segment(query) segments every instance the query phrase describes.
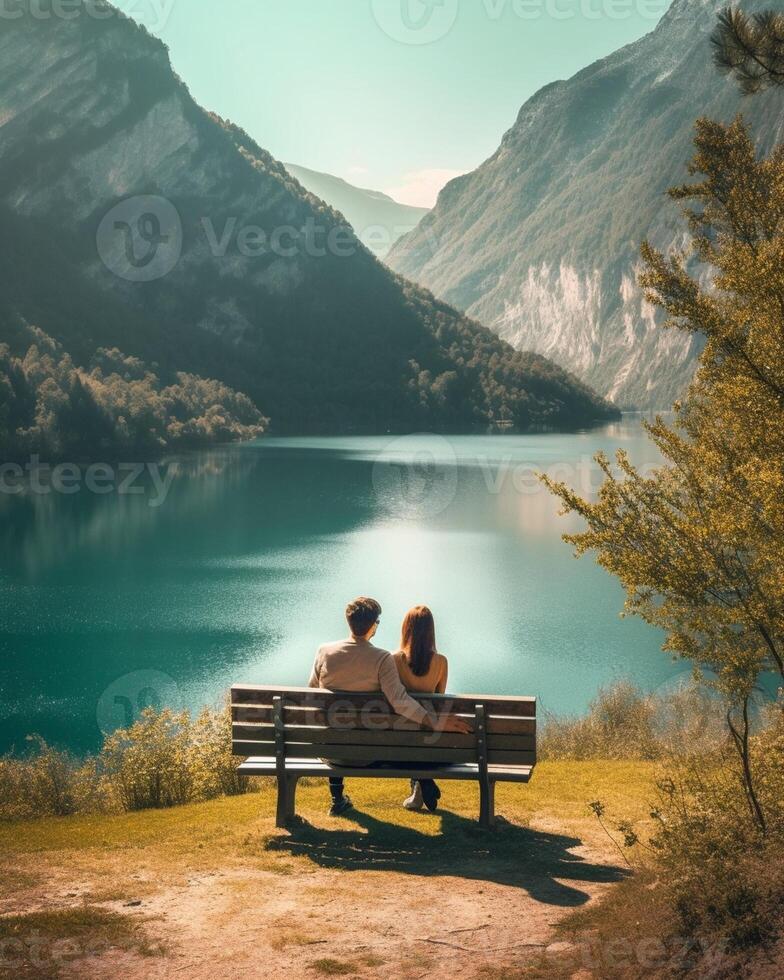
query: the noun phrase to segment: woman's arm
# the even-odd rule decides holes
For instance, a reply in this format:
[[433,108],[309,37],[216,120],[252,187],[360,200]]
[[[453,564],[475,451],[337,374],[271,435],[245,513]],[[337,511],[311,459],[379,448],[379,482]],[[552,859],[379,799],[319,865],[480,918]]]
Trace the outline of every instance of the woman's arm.
[[446,691],[448,676],[448,662],[445,656],[443,658],[443,668],[438,683],[437,682],[435,693],[444,694]]

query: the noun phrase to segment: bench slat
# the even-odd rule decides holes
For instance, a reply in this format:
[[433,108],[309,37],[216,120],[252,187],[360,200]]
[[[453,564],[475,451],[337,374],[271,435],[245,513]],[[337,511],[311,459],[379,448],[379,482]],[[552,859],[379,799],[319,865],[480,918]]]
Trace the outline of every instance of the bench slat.
[[[388,712],[390,708],[381,692],[366,693],[360,692],[335,692],[313,688],[286,688],[250,685],[237,685],[232,688],[232,703],[239,705],[271,705],[274,696],[282,696],[286,703],[335,710],[336,704],[346,708],[379,710]],[[536,717],[536,699],[529,697],[504,698],[500,696],[478,695],[451,695],[419,694],[411,693],[413,697],[428,708],[451,713],[473,713],[477,704],[486,704],[488,715],[499,714],[509,716]]]
[[[393,766],[353,768],[349,767],[333,767],[317,760],[291,758],[286,760],[286,771],[293,774],[326,777],[332,775],[340,775],[350,777],[392,778],[401,779],[415,778],[454,779],[478,779],[478,766],[474,764],[410,768]],[[506,767],[502,766],[490,766],[489,775],[493,781],[519,782],[524,783],[530,781],[533,766]],[[276,771],[275,760],[261,757],[250,757],[238,767],[238,771],[243,775],[274,776]]]
[[[310,726],[331,727],[337,730],[358,729],[368,731],[379,731],[388,730],[418,732],[423,730],[418,724],[388,710],[365,716],[355,711],[327,712],[320,709],[290,706],[284,706],[284,717],[286,726]],[[492,716],[488,720],[488,730],[489,734],[536,735],[536,718]],[[232,704],[232,718],[234,722],[255,723],[272,723],[272,706]],[[473,712],[461,714],[468,720],[473,720]]]
[[[284,727],[286,743],[325,744],[350,744],[402,746],[426,748],[430,747],[475,749],[476,740],[474,735],[420,730],[398,730],[390,729],[381,731],[352,729],[342,730],[336,728],[288,726]],[[536,739],[533,735],[490,734],[487,745],[491,749],[521,751],[534,751]],[[232,727],[233,738],[238,741],[253,741],[274,742],[273,725],[234,723]]]
[[[328,759],[338,759],[354,762],[370,761],[411,762],[433,762],[450,763],[471,762],[476,759],[476,749],[371,745],[321,744],[287,743],[287,751],[296,757],[310,757]],[[488,759],[491,764],[501,765],[506,764],[533,765],[536,760],[534,751],[518,751],[496,750],[488,752]],[[233,755],[246,756],[257,754],[266,755],[274,752],[274,742],[235,740],[231,743]]]

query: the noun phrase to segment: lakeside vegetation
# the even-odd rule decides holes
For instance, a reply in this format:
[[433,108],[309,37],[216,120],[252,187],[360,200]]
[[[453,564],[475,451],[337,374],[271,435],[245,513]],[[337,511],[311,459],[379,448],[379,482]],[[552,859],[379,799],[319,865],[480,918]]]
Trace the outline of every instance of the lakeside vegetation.
[[0,448],[3,460],[24,458],[37,453],[49,460],[76,460],[124,453],[146,456],[177,448],[196,448],[214,443],[254,438],[265,431],[266,421],[248,397],[217,381],[178,371],[167,384],[142,360],[124,355],[120,350],[99,348],[85,367],[78,367],[61,345],[37,328],[28,328],[30,345],[22,356],[13,356],[8,346],[0,343]]
[[668,312],[669,328],[702,334],[707,339],[694,380],[671,425],[660,418],[645,426],[665,462],[655,473],[643,476],[620,451],[613,466],[605,456],[596,457],[606,477],[596,500],[585,500],[565,484],[546,481],[569,510],[583,518],[587,529],[566,537],[580,555],[593,550],[599,563],[619,579],[626,592],[626,611],[666,631],[665,649],[691,662],[722,705],[726,732],[721,747],[674,767],[659,787],[658,830],[651,840],[657,869],[666,877],[671,917],[686,934],[709,935],[732,949],[767,950],[780,941],[784,900],[784,700],[772,706],[766,731],[754,734],[754,702],[764,676],[784,681],[784,584],[781,573],[784,548],[784,336],[781,329],[784,294],[780,257],[784,243],[784,146],[758,160],[753,139],[740,118],[727,126],[704,119],[697,122],[695,156],[689,171],[701,181],[672,190],[672,198],[686,202],[693,254],[713,272],[711,285],[692,277],[683,254],[666,256],[645,244],[643,281],[651,301]]
[[[106,736],[99,753],[82,757],[50,745],[37,736],[29,739],[25,750],[0,756],[0,821],[78,814],[109,814],[175,806],[257,791],[263,781],[237,775],[238,760],[231,752],[231,720],[229,708],[205,708],[195,716],[186,711],[146,709],[132,725]],[[574,718],[545,717],[538,738],[538,757],[547,761],[575,760],[660,761],[681,755],[686,747],[691,751],[715,751],[725,738],[720,705],[692,685],[664,695],[646,694],[626,680],[599,692],[585,715]]]

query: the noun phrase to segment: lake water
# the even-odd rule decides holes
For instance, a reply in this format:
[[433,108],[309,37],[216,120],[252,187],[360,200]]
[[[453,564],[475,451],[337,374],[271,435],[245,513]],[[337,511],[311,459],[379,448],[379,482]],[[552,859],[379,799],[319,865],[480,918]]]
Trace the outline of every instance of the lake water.
[[618,584],[588,557],[577,562],[559,536],[577,524],[557,515],[558,505],[533,477],[542,469],[589,492],[600,482],[592,454],[623,447],[637,464],[655,464],[657,457],[635,417],[618,424],[579,434],[440,438],[436,436],[274,439],[169,459],[154,473],[120,488],[103,474],[99,492],[71,479],[68,493],[52,491],[45,479],[0,494],[0,748],[21,747],[30,732],[82,752],[97,747],[104,732],[134,717],[147,702],[194,708],[219,702],[232,682],[305,684],[317,644],[344,635],[343,606],[358,593],[379,598],[384,610],[377,643],[395,649],[401,616],[414,603],[427,603],[435,612],[439,647],[449,658],[451,691],[537,695],[546,710],[567,714],[583,710],[601,685],[629,676],[648,689],[669,684],[686,670],[659,650],[663,636],[640,621],[619,618],[624,596]]

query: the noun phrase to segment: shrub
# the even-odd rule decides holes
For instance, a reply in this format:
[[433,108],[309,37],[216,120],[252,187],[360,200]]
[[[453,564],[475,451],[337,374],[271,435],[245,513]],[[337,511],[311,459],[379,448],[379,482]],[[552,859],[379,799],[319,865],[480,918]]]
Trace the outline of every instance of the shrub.
[[237,759],[231,753],[231,717],[228,707],[218,711],[205,708],[194,721],[187,712],[176,714],[169,710],[146,709],[136,723],[107,737],[99,754],[82,760],[50,746],[40,737],[31,738],[32,750],[20,758],[0,756],[0,819],[19,819],[92,812],[111,812],[163,807],[207,800],[223,795],[234,795],[256,790],[255,782],[237,773]]
[[251,779],[238,773],[237,769],[238,759],[233,755],[231,746],[232,736],[230,711],[228,707],[219,713],[205,707],[192,725],[191,750],[191,766],[194,773],[195,791],[199,798],[208,799],[221,795],[238,795],[248,792],[253,788]]
[[8,756],[0,758],[0,816],[6,819],[48,816],[63,816],[81,811],[85,812],[103,808],[101,785],[93,759],[81,761],[69,753],[51,747],[41,737],[31,737],[32,749],[19,760]]
[[656,760],[684,750],[710,750],[726,738],[720,705],[694,683],[664,694],[645,694],[630,681],[622,681],[603,689],[591,703],[585,716],[577,718],[562,718],[546,714],[540,740],[540,756],[545,759],[572,759],[581,760],[594,758]]
[[129,810],[168,807],[188,802],[194,798],[195,777],[190,764],[190,720],[187,713],[174,714],[169,708],[158,712],[147,708],[132,726],[117,731],[107,737],[99,757],[99,764],[123,808]]
[[668,776],[658,782],[658,807],[653,813],[659,828],[652,842],[663,877],[686,934],[725,941],[730,950],[769,945],[781,937],[784,902],[784,711],[781,707],[770,713],[769,723],[753,740],[751,752],[756,791],[765,819],[765,831],[761,830],[745,798],[737,758],[729,749],[671,761]]

